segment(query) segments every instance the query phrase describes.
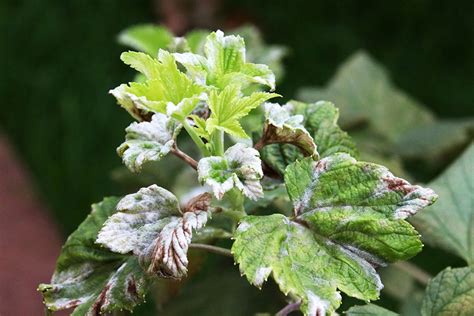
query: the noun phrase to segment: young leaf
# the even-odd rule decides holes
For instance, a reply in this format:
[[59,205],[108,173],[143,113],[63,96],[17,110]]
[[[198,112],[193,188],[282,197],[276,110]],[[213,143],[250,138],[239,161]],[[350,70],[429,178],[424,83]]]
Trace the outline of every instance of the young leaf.
[[329,314],[340,305],[338,289],[353,297],[365,300],[377,299],[382,286],[379,276],[373,267],[398,260],[406,260],[420,251],[422,246],[417,232],[404,218],[433,203],[436,197],[432,190],[409,184],[404,180],[395,177],[383,167],[365,162],[358,162],[347,154],[336,154],[316,162],[308,158],[290,165],[286,170],[285,181],[289,195],[294,205],[294,220],[279,214],[267,216],[248,216],[243,219],[237,230],[232,251],[242,272],[252,284],[260,286],[273,271],[273,277],[285,294],[290,293],[302,300],[302,310],[306,315]]
[[421,312],[423,316],[449,316],[453,315],[466,316],[474,314],[474,267],[468,267],[451,269],[449,266],[430,281],[426,290],[425,296],[423,300]]
[[278,104],[270,103],[265,103],[265,112],[266,120],[264,130],[261,141],[265,144],[284,143],[288,143],[296,146],[307,156],[312,156],[316,158],[318,157],[318,153],[316,149],[316,145],[311,136],[302,124],[304,117],[301,115],[292,115],[285,104],[283,107]]
[[149,24],[143,24],[130,27],[121,32],[118,37],[118,41],[120,44],[128,46],[136,50],[144,52],[154,57],[158,55],[159,49],[164,49],[172,42],[173,36],[165,27]]
[[199,201],[193,200],[182,213],[177,198],[170,192],[156,185],[141,189],[136,193],[125,196],[117,205],[118,212],[107,220],[98,235],[97,242],[107,247],[115,252],[125,254],[130,252],[139,257],[141,263],[149,274],[156,274],[162,277],[180,278],[186,275],[188,262],[187,255],[188,247],[191,242],[193,230],[199,230],[207,223],[210,197],[208,194],[203,195]]
[[[321,101],[314,103],[304,103],[295,101],[291,101],[283,107],[294,117],[304,117],[301,123],[313,138],[314,142],[317,146],[317,150],[321,158],[327,157],[333,154],[341,152],[350,154],[354,157],[358,158],[358,152],[354,144],[348,134],[342,130],[337,124],[339,113],[337,108],[332,103],[325,101]],[[275,144],[264,147],[262,151],[262,158],[270,167],[282,175],[287,165],[303,157],[293,146],[285,144]]]
[[68,239],[61,251],[53,277],[50,284],[40,284],[38,290],[42,293],[47,309],[54,311],[75,308],[72,315],[76,316],[85,315],[96,315],[122,309],[132,310],[135,305],[143,301],[150,281],[138,263],[137,258],[113,253],[95,244],[96,236],[106,219],[114,213],[119,198],[106,198],[101,203],[92,205],[92,212],[72,235]]
[[181,121],[188,115],[189,115],[202,97],[203,88],[190,80],[184,73],[180,72],[172,55],[166,51],[160,50],[157,60],[144,53],[134,52],[126,52],[121,55],[122,60],[133,68],[142,73],[146,76],[146,82],[133,82],[127,85],[123,84],[109,92],[116,97],[119,104],[127,110],[130,114],[137,119],[137,111],[157,112],[167,114]]
[[259,180],[263,177],[263,173],[258,151],[252,148],[247,147],[239,143],[225,150],[224,157],[213,156],[201,159],[198,165],[198,173],[200,181],[209,185],[212,189],[217,199],[222,199],[225,193],[235,187],[250,199],[255,200],[263,196],[263,190]]
[[117,148],[117,152],[122,158],[125,165],[133,172],[139,172],[145,163],[151,161],[159,161],[164,156],[168,154],[174,144],[181,127],[175,120],[160,113],[153,114],[151,122],[133,123],[126,128],[126,141]]
[[358,52],[350,57],[340,68],[324,89],[305,88],[300,91],[298,97],[307,102],[313,102],[319,100],[329,100],[338,105],[341,115],[342,126],[358,124],[365,121],[371,130],[383,136],[390,141],[395,141],[405,130],[434,121],[434,116],[430,111],[394,86],[382,66],[377,63],[365,52]]
[[243,39],[239,36],[225,36],[221,30],[210,34],[207,38],[204,48],[205,57],[192,53],[174,53],[175,59],[186,68],[190,77],[204,85],[214,86],[220,89],[224,89],[227,85],[238,85],[244,88],[253,83],[263,84],[274,90],[275,86],[275,77],[273,73],[267,65],[247,63],[245,55],[245,44]]
[[346,315],[351,316],[397,316],[398,314],[386,309],[376,305],[372,304],[366,304],[368,305],[354,306],[350,308],[350,309],[345,312]]
[[239,87],[235,85],[229,85],[220,92],[214,90],[210,92],[208,103],[211,111],[211,115],[207,122],[207,131],[211,134],[216,129],[221,130],[231,135],[242,138],[249,138],[239,123],[239,119],[247,115],[251,110],[256,108],[264,102],[272,98],[279,96],[278,94],[262,92],[257,92],[253,93],[249,96],[242,96]]
[[474,264],[474,209],[473,205],[474,179],[473,175],[474,157],[474,144],[472,144],[465,151],[461,157],[456,161],[440,176],[429,184],[440,194],[440,201],[436,204],[414,218],[414,223],[420,230],[424,238],[428,243],[440,246],[447,250],[455,253],[466,260],[470,264]]

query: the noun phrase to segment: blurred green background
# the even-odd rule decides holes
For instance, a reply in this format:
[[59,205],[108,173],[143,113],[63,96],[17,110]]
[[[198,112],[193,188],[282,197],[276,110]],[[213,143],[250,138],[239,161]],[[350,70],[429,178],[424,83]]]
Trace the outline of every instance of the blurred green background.
[[331,77],[340,63],[358,49],[364,49],[388,69],[396,85],[428,107],[441,118],[474,116],[474,101],[473,2],[469,0],[452,2],[422,0],[400,1],[279,1],[262,0],[216,1],[130,1],[95,0],[67,1],[40,0],[20,1],[3,0],[0,4],[1,40],[0,59],[2,74],[0,85],[2,108],[0,112],[0,128],[8,137],[33,175],[36,187],[43,201],[48,205],[64,234],[70,233],[89,212],[89,205],[107,195],[124,193],[111,177],[111,172],[122,164],[114,150],[123,140],[123,130],[131,120],[107,93],[109,89],[132,78],[134,73],[118,59],[120,52],[126,49],[116,43],[116,34],[130,25],[147,22],[165,23],[179,33],[198,27],[228,28],[251,22],[261,29],[268,43],[286,45],[291,51],[285,62],[286,74],[277,92],[292,97],[300,86],[323,85]]

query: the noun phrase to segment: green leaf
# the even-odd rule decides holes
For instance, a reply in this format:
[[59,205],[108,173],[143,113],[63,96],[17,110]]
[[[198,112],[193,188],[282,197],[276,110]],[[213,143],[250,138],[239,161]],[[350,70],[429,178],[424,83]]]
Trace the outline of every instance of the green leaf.
[[374,267],[399,260],[405,260],[413,256],[421,250],[422,245],[418,234],[405,218],[434,202],[436,196],[432,190],[411,184],[402,179],[394,177],[386,168],[373,164],[357,161],[348,155],[339,153],[316,162],[308,158],[290,165],[286,170],[285,181],[289,195],[294,205],[293,215],[291,219],[283,215],[275,214],[268,216],[248,216],[243,219],[237,230],[232,251],[241,271],[253,285],[260,286],[270,273],[285,294],[290,293],[302,300],[302,310],[306,315],[325,314],[329,315],[341,304],[338,289],[353,297],[365,300],[377,299],[382,285],[379,277]]
[[213,133],[215,129],[221,130],[231,135],[242,138],[249,138],[239,123],[239,119],[245,116],[253,109],[270,99],[279,96],[278,94],[262,92],[255,92],[248,96],[242,96],[239,87],[234,85],[228,85],[221,93],[214,90],[210,92],[208,104],[211,111],[211,115],[207,122],[206,128],[209,133]]
[[470,267],[458,268],[452,269],[448,267],[431,280],[428,285],[422,305],[422,316],[452,316],[450,315],[466,316],[474,314],[474,268]]
[[239,143],[228,148],[224,154],[224,157],[216,156],[207,157],[200,160],[198,164],[198,174],[200,182],[205,183],[211,187],[217,199],[222,199],[225,193],[231,190],[235,187],[250,199],[255,200],[263,196],[263,190],[259,180],[263,177],[263,173],[258,151],[252,148],[247,147]]
[[152,185],[141,189],[137,193],[126,195],[117,205],[118,212],[110,217],[105,223],[98,235],[97,242],[107,247],[115,252],[124,254],[131,253],[140,258],[141,263],[149,274],[156,274],[161,277],[167,277],[180,278],[186,275],[188,262],[187,255],[188,247],[191,242],[193,230],[198,230],[206,224],[208,217],[208,211],[210,200],[210,194],[204,194],[192,200],[182,212],[180,208],[176,197],[170,192],[156,185]]
[[175,120],[160,113],[153,114],[151,122],[133,123],[126,128],[126,141],[117,148],[117,153],[121,156],[124,163],[132,172],[140,172],[144,163],[152,161],[159,161],[163,157],[169,153],[175,143],[175,140],[180,131],[181,127]]
[[341,121],[343,126],[358,124],[365,121],[371,130],[385,137],[390,141],[394,141],[407,130],[433,121],[433,114],[427,109],[394,86],[384,69],[365,52],[357,52],[341,65],[338,71],[324,89],[307,88],[300,91],[298,97],[305,101],[312,102],[320,100],[328,100],[337,104],[341,112]]
[[298,147],[306,156],[313,156],[315,159],[319,157],[315,144],[311,136],[302,124],[304,117],[301,115],[292,115],[286,105],[282,107],[278,104],[270,103],[265,103],[265,114],[266,118],[264,130],[261,141],[266,144],[284,143],[288,143]]
[[136,50],[144,52],[154,57],[158,55],[158,51],[167,47],[173,41],[173,35],[164,27],[151,24],[140,24],[128,28],[121,32],[118,37],[119,43],[123,45],[128,46]]
[[451,153],[456,151],[468,144],[473,139],[474,131],[474,118],[468,119],[453,119],[436,121],[426,125],[416,127],[403,133],[397,141],[397,153],[407,159],[422,159],[430,162],[434,164],[438,163]]
[[[337,108],[331,102],[322,101],[315,103],[304,103],[295,101],[291,101],[284,106],[291,115],[303,118],[302,124],[312,137],[317,146],[317,150],[321,158],[327,157],[333,154],[340,152],[348,153],[354,157],[358,157],[358,152],[350,137],[337,124],[339,113]],[[286,144],[280,144],[278,145],[270,145],[263,148],[262,153],[263,160],[273,169],[283,175],[286,166],[295,161],[303,157],[293,146]]]
[[119,104],[123,107],[133,116],[137,119],[136,112],[142,110],[150,112],[157,112],[167,114],[181,121],[190,114],[200,99],[203,88],[190,80],[184,73],[180,72],[172,55],[166,51],[160,50],[158,56],[158,61],[146,54],[137,52],[126,52],[121,55],[122,60],[133,68],[142,73],[146,76],[146,82],[132,82],[127,85],[123,84],[116,88],[109,92],[116,97]]
[[455,253],[466,260],[470,264],[474,264],[474,209],[473,205],[474,197],[474,179],[473,175],[474,157],[474,144],[471,144],[459,158],[440,176],[429,184],[437,191],[440,197],[439,202],[414,218],[414,222],[421,232],[426,242],[434,245],[438,245],[447,250]]
[[345,312],[348,316],[397,316],[398,314],[386,309],[376,305],[372,304],[368,304],[366,305],[358,306],[354,306]]
[[278,45],[269,45],[264,42],[262,35],[259,29],[252,25],[246,25],[232,30],[232,33],[243,37],[246,45],[246,59],[253,63],[263,64],[268,65],[275,75],[277,80],[277,81],[283,77],[284,73],[284,67],[282,61],[284,57],[288,54],[288,50],[286,47]]
[[73,316],[86,315],[96,315],[120,309],[132,310],[135,305],[142,302],[148,287],[149,280],[139,265],[137,258],[113,253],[94,243],[98,232],[108,217],[114,213],[119,198],[106,198],[100,203],[92,205],[92,212],[73,234],[71,234],[61,251],[53,277],[50,284],[41,284],[38,289],[43,295],[45,303],[48,309],[53,311],[74,308]]
[[192,53],[174,53],[175,59],[186,68],[190,77],[202,84],[216,87],[222,89],[229,85],[238,85],[244,88],[254,83],[261,84],[268,86],[273,90],[275,87],[275,78],[273,73],[267,65],[247,63],[245,53],[245,44],[243,39],[239,36],[224,36],[224,32],[218,31],[210,34],[207,38],[204,48],[204,53],[205,57]]

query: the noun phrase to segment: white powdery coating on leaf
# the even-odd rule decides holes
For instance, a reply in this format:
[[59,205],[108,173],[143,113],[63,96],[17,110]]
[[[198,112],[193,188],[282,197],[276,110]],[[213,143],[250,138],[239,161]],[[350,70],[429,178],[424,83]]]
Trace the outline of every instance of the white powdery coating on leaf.
[[398,202],[393,213],[394,219],[405,219],[410,216],[414,215],[420,210],[432,204],[437,200],[438,196],[432,189],[410,184],[409,182],[401,178],[395,177],[387,168],[380,166],[376,166],[379,168],[381,175],[381,182],[375,190],[374,197],[383,195],[389,192],[396,192],[402,195],[402,201]]
[[304,129],[303,123],[304,117],[301,115],[291,115],[291,111],[288,111],[289,107],[281,106],[278,104],[268,102],[264,104],[265,111],[265,115],[269,123],[279,128],[283,128],[285,125],[292,129]]
[[[225,150],[224,157],[209,157],[201,159],[198,164],[198,173],[199,181],[204,182],[212,188],[213,192],[217,199],[222,199],[225,193],[235,187],[241,191],[244,195],[253,200],[263,197],[263,189],[259,181],[263,176],[260,157],[258,151],[243,144],[239,143]],[[218,172],[218,178],[212,178],[213,172]]]
[[130,170],[134,172],[140,171],[143,164],[148,161],[158,161],[170,151],[174,143],[174,134],[178,127],[171,121],[172,119],[160,113],[153,114],[151,122],[135,122],[126,128],[126,140],[117,150],[118,154],[122,156],[123,161]]
[[268,277],[271,272],[272,268],[270,267],[260,267],[256,269],[254,280],[254,284],[260,288],[264,281],[266,281]]
[[177,198],[170,192],[156,185],[152,185],[146,188],[142,188],[136,193],[130,194],[121,199],[117,205],[117,211],[127,211],[131,213],[148,212],[156,212],[161,213],[164,215],[179,213],[179,206]]
[[248,223],[244,221],[240,223],[237,229],[237,232],[244,232],[249,228],[252,226]]
[[330,302],[327,301],[322,299],[311,291],[308,291],[307,294],[308,305],[307,310],[307,315],[310,316],[322,316],[326,315],[326,313],[330,306]]
[[208,216],[206,211],[199,211],[195,212],[185,212],[182,218],[175,217],[172,221],[163,228],[158,237],[149,250],[144,256],[146,261],[150,261],[150,265],[147,269],[149,273],[156,273],[163,277],[170,277],[179,278],[186,275],[188,262],[187,255],[188,249],[192,239],[192,232],[201,228],[207,223]]

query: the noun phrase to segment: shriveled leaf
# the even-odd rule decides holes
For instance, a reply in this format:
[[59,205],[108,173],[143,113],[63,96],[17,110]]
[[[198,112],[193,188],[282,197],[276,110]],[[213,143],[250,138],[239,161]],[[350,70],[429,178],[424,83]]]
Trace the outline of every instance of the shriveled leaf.
[[242,138],[249,138],[239,123],[239,119],[245,116],[253,109],[270,99],[279,96],[278,94],[262,92],[257,92],[253,93],[249,96],[242,96],[239,87],[234,85],[228,85],[222,92],[218,92],[215,90],[211,91],[208,102],[211,111],[211,115],[207,122],[206,128],[209,133],[211,133],[215,130],[221,130],[231,135]]
[[254,83],[261,84],[268,86],[273,90],[275,86],[275,78],[273,73],[267,65],[247,63],[245,55],[245,44],[243,39],[239,36],[225,36],[222,31],[220,31],[210,33],[204,46],[204,56],[193,53],[178,53],[174,54],[177,61],[185,67],[190,77],[204,85],[213,86],[223,90],[227,85],[238,85],[244,88]]
[[286,170],[285,181],[289,195],[294,205],[293,219],[277,214],[266,216],[248,216],[243,219],[235,235],[235,241],[232,250],[242,272],[252,284],[260,286],[271,273],[283,292],[290,293],[303,301],[302,310],[306,315],[325,314],[329,315],[341,304],[338,289],[349,295],[364,300],[377,299],[382,286],[379,275],[373,268],[387,263],[410,258],[421,250],[422,245],[416,230],[403,219],[434,202],[436,196],[432,190],[409,184],[405,180],[395,177],[383,167],[365,162],[358,162],[347,154],[336,154],[315,162],[308,158],[290,165]]
[[474,178],[473,174],[474,166],[474,144],[471,144],[459,158],[440,176],[432,182],[430,184],[440,196],[439,202],[414,218],[414,223],[420,230],[426,242],[434,245],[438,245],[447,250],[453,252],[464,259],[470,264],[474,264]]
[[263,196],[263,190],[259,180],[263,177],[263,173],[258,151],[239,143],[228,148],[224,154],[224,157],[214,156],[201,159],[198,165],[198,170],[199,180],[203,183],[205,183],[211,187],[217,199],[222,199],[225,193],[234,188],[236,188],[249,198],[255,200]]
[[[337,108],[332,103],[324,101],[313,103],[304,103],[295,101],[291,101],[283,107],[294,117],[302,117],[304,121],[300,122],[312,137],[317,147],[317,151],[322,159],[336,153],[347,153],[357,158],[358,152],[349,135],[340,128],[337,124],[339,113]],[[262,152],[262,158],[270,167],[282,175],[287,165],[303,157],[292,145],[285,144],[265,146]]]
[[172,42],[173,36],[165,27],[151,24],[140,24],[128,28],[121,32],[118,37],[119,43],[123,45],[128,46],[136,50],[144,52],[154,57],[157,56],[159,49],[164,49]]
[[118,253],[131,253],[140,258],[141,263],[149,274],[156,274],[162,277],[180,278],[186,275],[188,262],[187,255],[188,247],[191,242],[193,230],[198,230],[206,224],[208,217],[208,211],[210,196],[206,194],[198,203],[195,199],[182,213],[177,198],[170,192],[156,185],[141,189],[136,193],[125,196],[117,205],[118,212],[107,220],[98,235],[97,242]]
[[300,91],[298,97],[307,102],[314,102],[320,100],[328,100],[337,104],[341,112],[341,125],[347,126],[366,122],[371,130],[385,137],[390,141],[394,141],[407,130],[433,121],[434,117],[430,111],[394,86],[385,70],[365,52],[357,52],[341,65],[338,71],[324,89],[307,88]]
[[119,104],[127,110],[132,116],[136,117],[136,113],[140,111],[165,113],[181,121],[190,114],[202,97],[203,88],[195,83],[179,70],[173,56],[166,51],[160,50],[158,56],[157,60],[144,53],[134,52],[127,52],[122,54],[121,58],[124,62],[145,75],[147,79],[143,82],[132,82],[127,85],[123,84],[116,88],[109,92],[116,97]]
[[305,156],[312,156],[316,158],[319,156],[316,149],[317,147],[313,140],[313,139],[303,125],[304,117],[301,115],[292,115],[287,106],[280,106],[279,104],[269,103],[265,103],[265,112],[266,120],[262,140],[265,144],[288,143],[297,146]]
[[168,154],[172,148],[174,144],[181,127],[174,119],[170,118],[160,112],[153,115],[151,122],[133,123],[126,128],[126,141],[117,148],[117,152],[122,158],[125,165],[133,172],[139,172],[144,164],[151,161],[159,161],[164,156]]
[[368,305],[354,306],[350,308],[350,309],[345,312],[346,315],[351,316],[397,316],[398,314],[374,304],[366,304]]
[[430,281],[426,290],[422,305],[422,316],[449,316],[453,315],[462,316],[474,315],[474,267],[455,268],[451,269],[449,266]]
[[148,288],[149,280],[145,273],[139,265],[137,258],[113,253],[95,244],[95,239],[102,225],[109,216],[113,215],[119,198],[106,198],[100,203],[92,205],[92,212],[78,228],[68,239],[61,251],[53,277],[50,284],[41,284],[38,289],[43,294],[45,306],[52,311],[75,308],[72,314],[76,316],[89,315],[96,315],[122,309],[132,310],[135,305],[142,302]]

